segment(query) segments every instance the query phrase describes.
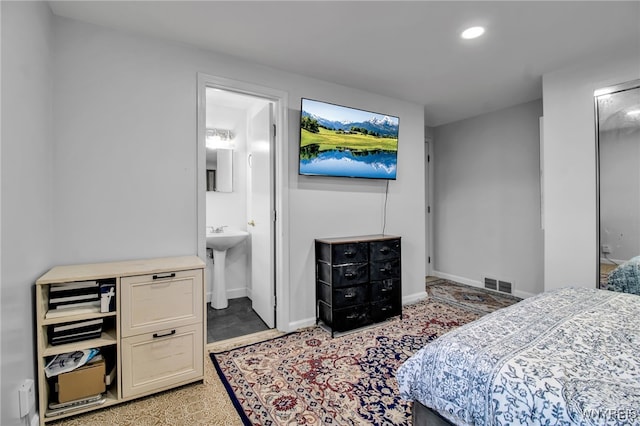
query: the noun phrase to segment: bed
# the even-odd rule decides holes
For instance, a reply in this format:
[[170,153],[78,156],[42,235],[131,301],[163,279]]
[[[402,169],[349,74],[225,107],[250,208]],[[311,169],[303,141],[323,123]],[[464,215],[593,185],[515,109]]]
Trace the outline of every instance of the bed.
[[401,398],[414,401],[414,424],[425,424],[423,414],[432,412],[456,425],[530,425],[534,424],[567,425],[640,425],[640,296],[603,290],[578,288],[564,288],[532,297],[509,307],[501,309],[446,334],[424,347],[401,365],[397,373]]
[[608,276],[607,285],[607,290],[622,292],[640,295],[640,256],[636,256],[615,268]]

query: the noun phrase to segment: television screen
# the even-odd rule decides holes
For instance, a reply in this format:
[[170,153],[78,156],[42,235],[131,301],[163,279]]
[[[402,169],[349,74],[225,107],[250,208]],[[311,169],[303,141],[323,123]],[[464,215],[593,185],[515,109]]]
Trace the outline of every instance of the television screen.
[[399,121],[398,117],[391,116],[303,98],[301,104],[299,165],[299,174],[304,175],[348,177],[383,179],[396,179]]

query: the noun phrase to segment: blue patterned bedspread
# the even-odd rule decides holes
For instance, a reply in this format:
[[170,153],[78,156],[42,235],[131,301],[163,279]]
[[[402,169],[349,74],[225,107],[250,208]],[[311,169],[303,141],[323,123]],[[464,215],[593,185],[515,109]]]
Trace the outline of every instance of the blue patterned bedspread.
[[419,401],[458,425],[640,425],[640,296],[593,289],[565,288],[541,294],[495,312],[446,334],[424,347],[398,369],[397,378],[402,398]]

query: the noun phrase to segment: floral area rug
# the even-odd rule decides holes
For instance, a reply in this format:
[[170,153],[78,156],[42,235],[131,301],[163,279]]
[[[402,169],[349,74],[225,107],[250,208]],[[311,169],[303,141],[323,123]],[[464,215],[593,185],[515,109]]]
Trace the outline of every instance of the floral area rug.
[[445,279],[435,279],[427,281],[426,288],[427,292],[430,298],[444,302],[453,304],[480,314],[485,314],[516,303],[522,299],[506,294],[501,294],[493,291],[461,284]]
[[410,403],[399,398],[395,373],[400,365],[421,347],[450,330],[480,317],[481,315],[450,304],[427,300],[403,308],[403,319],[396,317],[378,325],[339,337],[331,338],[330,333],[319,327],[312,327],[267,341],[211,355],[214,365],[245,424],[268,425],[409,425],[411,420]]

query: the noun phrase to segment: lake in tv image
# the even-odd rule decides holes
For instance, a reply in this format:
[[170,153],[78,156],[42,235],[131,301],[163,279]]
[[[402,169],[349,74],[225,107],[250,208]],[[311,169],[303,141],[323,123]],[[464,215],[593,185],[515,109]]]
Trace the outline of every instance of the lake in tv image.
[[399,121],[396,117],[302,98],[301,112],[300,159],[300,175],[318,175],[392,179],[396,178]]

